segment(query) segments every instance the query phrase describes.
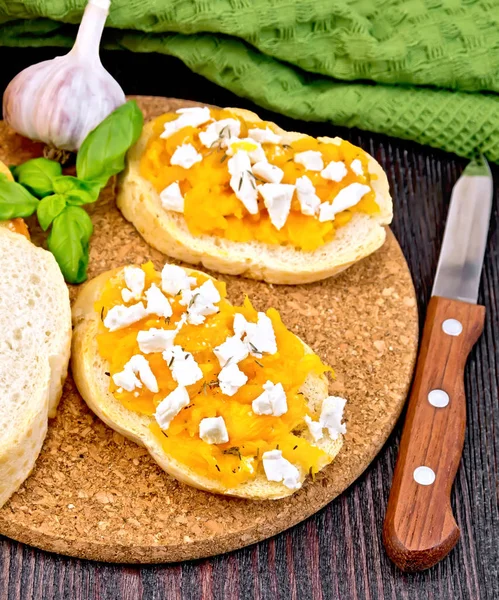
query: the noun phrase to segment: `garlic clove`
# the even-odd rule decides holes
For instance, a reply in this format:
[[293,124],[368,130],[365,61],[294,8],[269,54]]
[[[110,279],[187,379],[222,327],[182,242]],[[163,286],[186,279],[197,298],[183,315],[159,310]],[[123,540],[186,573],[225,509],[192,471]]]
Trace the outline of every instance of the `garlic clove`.
[[65,150],[76,151],[90,131],[119,106],[125,102],[124,92],[114,78],[102,66],[99,56],[99,45],[110,4],[109,0],[90,0],[86,7],[74,46],[67,55],[30,66],[17,75],[10,83],[5,92],[3,102],[4,119],[15,131],[31,139]]

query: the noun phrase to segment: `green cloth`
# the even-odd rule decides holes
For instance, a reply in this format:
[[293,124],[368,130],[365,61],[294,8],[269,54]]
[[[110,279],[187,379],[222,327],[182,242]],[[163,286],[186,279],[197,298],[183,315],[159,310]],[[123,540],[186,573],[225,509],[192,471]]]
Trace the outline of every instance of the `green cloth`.
[[[105,47],[124,48],[137,52],[158,52],[176,56],[196,73],[262,106],[295,118],[320,121],[382,133],[426,144],[465,156],[479,149],[492,161],[499,161],[499,0],[113,0],[105,34]],[[71,45],[75,33],[74,24],[79,22],[86,0],[0,0],[0,44],[11,46]]]

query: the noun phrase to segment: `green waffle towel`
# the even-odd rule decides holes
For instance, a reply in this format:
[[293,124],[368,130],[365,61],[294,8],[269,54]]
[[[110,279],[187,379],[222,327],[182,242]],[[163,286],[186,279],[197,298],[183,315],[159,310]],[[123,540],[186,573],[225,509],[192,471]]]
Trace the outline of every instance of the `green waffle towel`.
[[[262,106],[295,118],[320,121],[382,133],[427,144],[465,157],[480,149],[491,161],[499,161],[499,0],[113,0],[104,42],[108,48],[123,48],[137,52],[160,52],[178,57],[196,73]],[[0,44],[10,46],[71,45],[79,21],[86,0],[0,0]]]

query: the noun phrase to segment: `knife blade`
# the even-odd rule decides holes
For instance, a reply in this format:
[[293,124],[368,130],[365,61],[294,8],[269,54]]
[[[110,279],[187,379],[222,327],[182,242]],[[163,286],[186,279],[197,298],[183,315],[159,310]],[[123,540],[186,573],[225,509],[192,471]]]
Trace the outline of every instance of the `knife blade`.
[[477,302],[479,285],[486,245],[492,204],[493,182],[489,166],[485,158],[481,156],[467,166],[453,189],[441,250],[432,292],[432,296],[441,296],[473,303]]
[[399,568],[406,571],[415,571],[429,568],[445,557],[458,541],[460,533],[451,509],[450,494],[462,453],[466,421],[466,400],[464,390],[464,371],[467,358],[483,329],[486,308],[476,304],[487,239],[493,195],[493,180],[485,157],[479,157],[468,165],[453,188],[432,294],[427,311],[419,353],[383,528],[383,539],[388,555]]

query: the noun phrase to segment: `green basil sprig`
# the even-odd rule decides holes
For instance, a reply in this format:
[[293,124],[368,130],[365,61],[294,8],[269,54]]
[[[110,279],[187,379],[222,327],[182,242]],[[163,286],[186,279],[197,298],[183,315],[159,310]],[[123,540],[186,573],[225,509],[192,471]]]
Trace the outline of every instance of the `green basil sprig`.
[[6,175],[0,173],[0,220],[7,220],[19,217],[29,217],[37,210],[38,200],[30,192],[21,185],[8,179]]
[[0,176],[0,220],[31,216],[36,212],[41,227],[45,232],[51,227],[48,239],[48,248],[54,255],[67,282],[80,283],[86,280],[89,257],[89,241],[93,230],[92,221],[82,206],[96,201],[101,190],[112,176],[123,170],[127,151],[137,141],[143,126],[143,116],[135,101],[129,101],[115,110],[92,131],[86,137],[77,155],[76,165],[77,177],[63,175],[60,163],[43,158],[33,159],[11,169],[17,182],[10,182],[5,175]]
[[111,176],[123,171],[126,152],[139,138],[143,125],[143,116],[135,101],[129,101],[118,108],[111,114],[85,138],[77,154],[76,167],[78,178],[90,181],[98,181],[104,187]]
[[62,168],[60,164],[54,161],[42,157],[33,159],[13,168],[12,172],[17,182],[24,186],[36,197],[42,198],[53,193],[53,180],[62,174]]

